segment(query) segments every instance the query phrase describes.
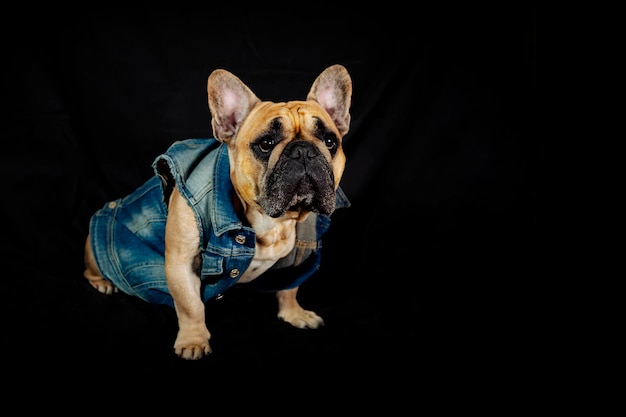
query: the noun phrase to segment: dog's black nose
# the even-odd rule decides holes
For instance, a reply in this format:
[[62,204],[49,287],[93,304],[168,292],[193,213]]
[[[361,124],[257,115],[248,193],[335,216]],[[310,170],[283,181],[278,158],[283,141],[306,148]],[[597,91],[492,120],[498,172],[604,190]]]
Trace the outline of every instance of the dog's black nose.
[[295,160],[312,159],[320,155],[319,150],[311,143],[307,141],[301,140],[297,140],[299,141],[294,141],[288,144],[283,152],[288,157]]

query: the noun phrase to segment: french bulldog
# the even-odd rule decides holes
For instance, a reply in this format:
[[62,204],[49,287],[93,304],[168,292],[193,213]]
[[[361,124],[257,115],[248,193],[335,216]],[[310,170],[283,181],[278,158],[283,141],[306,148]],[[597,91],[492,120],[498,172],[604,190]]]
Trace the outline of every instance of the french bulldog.
[[155,175],[126,197],[108,202],[91,216],[85,247],[85,279],[101,293],[110,294],[120,291],[152,303],[166,304],[175,309],[179,329],[172,350],[184,360],[199,360],[212,352],[205,314],[205,302],[222,296],[231,286],[242,285],[276,293],[279,318],[298,328],[315,329],[325,324],[319,315],[302,307],[296,297],[300,285],[318,270],[321,257],[321,237],[330,227],[330,216],[337,208],[351,206],[339,185],[347,162],[341,142],[349,129],[352,81],[345,67],[338,64],[324,69],[314,81],[305,100],[282,102],[262,101],[235,74],[218,68],[208,76],[207,91],[213,138],[177,140],[151,164]]

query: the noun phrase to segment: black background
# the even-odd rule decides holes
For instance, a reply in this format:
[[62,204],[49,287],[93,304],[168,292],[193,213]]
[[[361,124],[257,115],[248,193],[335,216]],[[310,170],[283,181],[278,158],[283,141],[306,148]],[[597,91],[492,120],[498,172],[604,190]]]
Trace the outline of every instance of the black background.
[[[330,383],[382,387],[401,378],[427,378],[432,385],[468,383],[480,376],[496,381],[519,372],[529,340],[523,337],[524,319],[535,307],[521,302],[543,246],[539,225],[542,143],[535,129],[536,24],[533,8],[477,10],[408,10],[357,18],[357,11],[310,4],[297,13],[278,9],[247,10],[244,6],[180,12],[157,10],[106,10],[17,17],[13,29],[3,28],[3,118],[1,134],[2,237],[6,343],[20,375],[54,375],[69,372],[85,375],[181,375],[202,377],[207,388],[228,376],[243,380],[280,375],[287,386],[301,379],[321,378],[318,396]],[[83,245],[90,215],[107,201],[127,194],[152,174],[151,161],[177,139],[212,136],[206,97],[206,80],[212,69],[225,68],[239,76],[261,99],[276,101],[304,99],[313,80],[328,65],[343,63],[353,78],[352,124],[343,144],[348,161],[341,184],[353,207],[335,212],[331,229],[325,238],[322,269],[300,288],[300,303],[324,316],[326,327],[316,330],[299,330],[277,320],[274,296],[237,290],[206,306],[213,354],[197,362],[184,362],[172,353],[177,321],[173,311],[119,294],[109,297],[96,293],[83,278]]]

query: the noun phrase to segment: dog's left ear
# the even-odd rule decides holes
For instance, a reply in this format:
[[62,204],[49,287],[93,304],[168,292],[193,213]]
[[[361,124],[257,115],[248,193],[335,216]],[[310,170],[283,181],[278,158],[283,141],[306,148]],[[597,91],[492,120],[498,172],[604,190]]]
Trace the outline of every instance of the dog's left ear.
[[342,137],[348,132],[351,117],[349,111],[351,103],[352,87],[352,82],[348,72],[344,66],[337,64],[326,68],[317,78],[314,82],[307,96],[307,100],[313,100],[319,103],[328,113],[334,122]]
[[210,74],[207,83],[208,104],[212,118],[212,128],[215,136],[219,141],[227,142],[236,134],[242,122],[251,110],[260,100],[240,79],[233,74],[223,69],[217,69]]

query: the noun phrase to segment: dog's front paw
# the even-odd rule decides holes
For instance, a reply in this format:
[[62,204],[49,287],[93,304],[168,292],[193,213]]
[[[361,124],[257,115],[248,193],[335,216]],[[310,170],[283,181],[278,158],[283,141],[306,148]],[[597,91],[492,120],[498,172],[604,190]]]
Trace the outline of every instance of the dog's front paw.
[[279,311],[278,318],[291,324],[292,326],[303,329],[305,328],[314,329],[324,325],[323,319],[313,311],[305,310],[298,306],[297,308],[285,309]]
[[211,353],[211,349],[209,343],[208,342],[204,343],[196,344],[191,344],[175,345],[174,349],[176,354],[180,357],[187,360],[197,360]]
[[204,329],[197,329],[193,331],[189,329],[183,329],[179,330],[174,346],[174,351],[177,356],[187,360],[198,360],[212,352],[209,342],[210,336],[208,329],[205,326]]

